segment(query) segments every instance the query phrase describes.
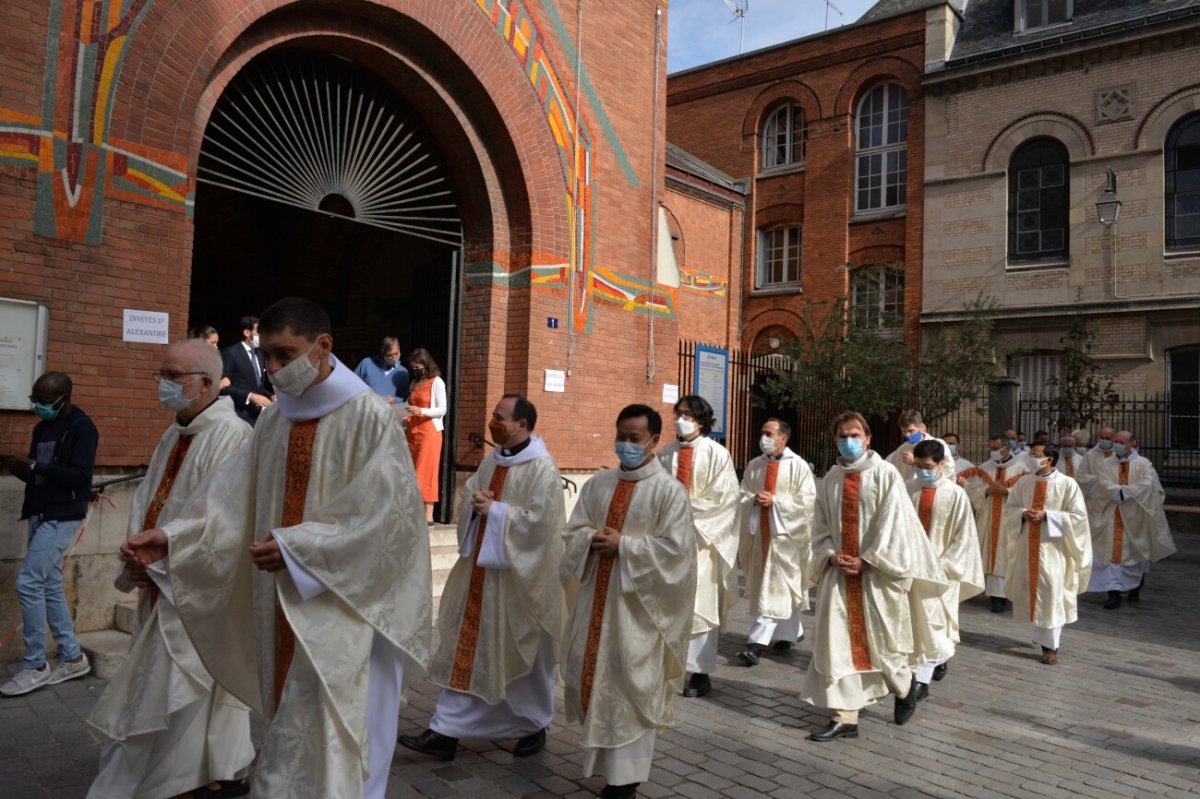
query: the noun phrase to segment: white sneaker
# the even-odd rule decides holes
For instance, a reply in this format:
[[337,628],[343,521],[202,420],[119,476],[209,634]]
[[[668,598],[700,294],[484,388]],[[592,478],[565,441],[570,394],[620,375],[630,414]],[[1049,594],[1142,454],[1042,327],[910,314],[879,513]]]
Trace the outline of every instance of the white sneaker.
[[54,685],[73,679],[84,676],[90,672],[91,668],[90,663],[86,655],[81,653],[80,661],[73,662],[60,660],[56,666],[51,670],[47,684]]
[[0,694],[7,696],[19,696],[33,691],[50,683],[52,671],[48,666],[44,665],[41,669],[23,669],[1,687],[0,685]]

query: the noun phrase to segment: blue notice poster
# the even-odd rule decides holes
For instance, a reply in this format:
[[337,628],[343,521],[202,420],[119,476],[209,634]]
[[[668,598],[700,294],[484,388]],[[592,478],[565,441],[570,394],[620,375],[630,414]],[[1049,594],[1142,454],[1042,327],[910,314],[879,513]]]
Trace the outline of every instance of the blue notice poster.
[[729,360],[729,350],[702,345],[697,345],[695,353],[695,363],[693,387],[694,392],[709,402],[713,409],[715,419],[712,432],[713,438],[726,438],[726,413]]

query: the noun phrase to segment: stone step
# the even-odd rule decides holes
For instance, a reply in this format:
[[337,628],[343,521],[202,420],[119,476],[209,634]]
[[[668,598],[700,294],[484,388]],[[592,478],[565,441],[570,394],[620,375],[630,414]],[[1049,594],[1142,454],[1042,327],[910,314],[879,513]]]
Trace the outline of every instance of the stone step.
[[107,680],[113,677],[127,654],[131,641],[131,636],[127,633],[114,630],[104,630],[79,634],[75,637],[92,664],[92,673],[98,678]]
[[115,611],[114,625],[117,631],[133,635],[137,626],[138,604],[137,593],[132,593],[128,598],[118,601]]
[[452,525],[436,525],[429,528],[430,542],[430,547],[452,546],[456,547],[458,542],[457,535],[457,528]]
[[433,571],[448,570],[455,564],[459,558],[459,554],[457,544],[450,546],[441,546],[431,547],[431,567]]

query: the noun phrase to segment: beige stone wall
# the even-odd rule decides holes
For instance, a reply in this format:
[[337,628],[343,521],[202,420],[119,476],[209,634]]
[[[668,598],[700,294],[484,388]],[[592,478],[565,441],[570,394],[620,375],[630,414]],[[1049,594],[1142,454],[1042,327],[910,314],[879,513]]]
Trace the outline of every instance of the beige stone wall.
[[[1165,389],[1164,349],[1200,342],[1200,325],[1193,305],[1200,292],[1200,252],[1190,258],[1164,252],[1164,139],[1173,122],[1200,106],[1200,89],[1190,89],[1200,71],[1200,49],[1151,45],[1059,62],[999,63],[992,74],[931,87],[927,96],[923,308],[926,317],[956,311],[980,294],[996,298],[1004,310],[1002,328],[1029,349],[1056,349],[1073,313],[1083,311],[1100,322],[1096,356],[1107,363],[1122,390],[1159,392]],[[1042,135],[1057,137],[1070,151],[1069,258],[1067,262],[1034,266],[1009,265],[1007,258],[1007,167],[1012,151],[1024,141]],[[1115,170],[1122,207],[1119,223],[1108,230],[1098,221],[1095,205],[1105,186],[1105,169]],[[1193,302],[1191,312],[1163,309]]]

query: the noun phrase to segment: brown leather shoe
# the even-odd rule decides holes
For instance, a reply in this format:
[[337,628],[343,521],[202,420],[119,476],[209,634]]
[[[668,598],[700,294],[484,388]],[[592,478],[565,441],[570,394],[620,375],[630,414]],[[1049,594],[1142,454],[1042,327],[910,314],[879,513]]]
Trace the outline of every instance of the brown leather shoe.
[[1046,665],[1056,665],[1058,661],[1057,658],[1057,650],[1050,649],[1042,646],[1042,651],[1041,662]]

